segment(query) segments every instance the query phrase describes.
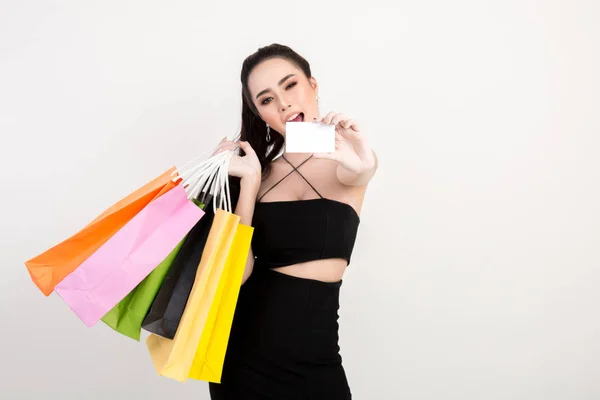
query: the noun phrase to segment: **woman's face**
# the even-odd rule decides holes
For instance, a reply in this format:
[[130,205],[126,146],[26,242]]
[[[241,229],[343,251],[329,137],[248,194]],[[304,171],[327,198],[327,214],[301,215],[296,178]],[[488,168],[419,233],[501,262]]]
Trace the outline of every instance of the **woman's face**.
[[274,58],[261,63],[254,68],[249,76],[248,83],[251,98],[260,116],[270,127],[285,136],[286,122],[290,120],[297,121],[311,121],[319,116],[318,106],[316,98],[318,93],[316,80],[312,76],[309,80],[302,71],[292,63],[284,59]]

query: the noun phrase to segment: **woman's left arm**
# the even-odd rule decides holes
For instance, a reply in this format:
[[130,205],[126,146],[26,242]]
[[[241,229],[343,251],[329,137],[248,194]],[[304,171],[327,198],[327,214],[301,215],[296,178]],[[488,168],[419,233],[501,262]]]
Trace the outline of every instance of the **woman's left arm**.
[[378,166],[377,156],[371,147],[366,136],[361,130],[358,124],[354,119],[348,118],[345,114],[330,112],[324,117],[318,120],[323,123],[335,125],[335,151],[332,153],[321,153],[313,155],[315,158],[330,159],[338,162],[337,172],[337,176],[341,183],[350,186],[357,186],[366,185],[374,175]]

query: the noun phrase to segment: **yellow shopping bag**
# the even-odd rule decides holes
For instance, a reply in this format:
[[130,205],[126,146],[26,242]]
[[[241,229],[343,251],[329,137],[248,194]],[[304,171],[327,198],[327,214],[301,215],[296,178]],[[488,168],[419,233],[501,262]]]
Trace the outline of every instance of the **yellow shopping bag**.
[[211,382],[220,383],[224,360],[237,301],[253,234],[253,228],[247,225],[239,224],[222,274],[219,281],[216,293],[211,305],[210,311],[201,336],[189,374],[189,378]]
[[211,307],[211,303],[216,293],[220,277],[225,266],[239,223],[240,217],[234,214],[217,208],[214,218],[199,265],[191,292],[174,339],[169,339],[153,334],[148,337],[146,341],[154,366],[159,374],[182,382],[186,381]]

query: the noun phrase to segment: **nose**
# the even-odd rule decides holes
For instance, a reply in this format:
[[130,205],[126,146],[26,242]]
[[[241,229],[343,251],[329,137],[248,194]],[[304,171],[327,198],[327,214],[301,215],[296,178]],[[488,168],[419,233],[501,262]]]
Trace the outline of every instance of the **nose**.
[[292,106],[289,104],[286,98],[283,98],[286,96],[278,96],[278,101],[281,112],[285,112],[286,109]]

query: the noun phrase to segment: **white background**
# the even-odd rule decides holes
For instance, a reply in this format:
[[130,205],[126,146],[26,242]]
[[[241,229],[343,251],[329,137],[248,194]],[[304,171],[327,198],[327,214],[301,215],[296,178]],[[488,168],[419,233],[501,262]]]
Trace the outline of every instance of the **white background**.
[[600,4],[596,1],[367,1],[242,2],[238,4],[201,1],[0,1],[1,264],[0,295],[0,396],[4,399],[209,399],[206,383],[193,381],[183,384],[157,376],[144,344],[119,335],[102,324],[87,329],[55,294],[46,299],[31,282],[23,262],[76,232],[106,208],[163,171],[213,147],[222,136],[235,137],[240,126],[240,71],[242,60],[259,47],[275,42],[289,45],[308,59],[320,84],[321,111],[346,112],[361,122],[378,154],[381,166],[368,192],[353,261],[344,279],[340,314],[342,355],[355,399],[572,400],[600,399],[600,123],[598,115],[600,104]]

